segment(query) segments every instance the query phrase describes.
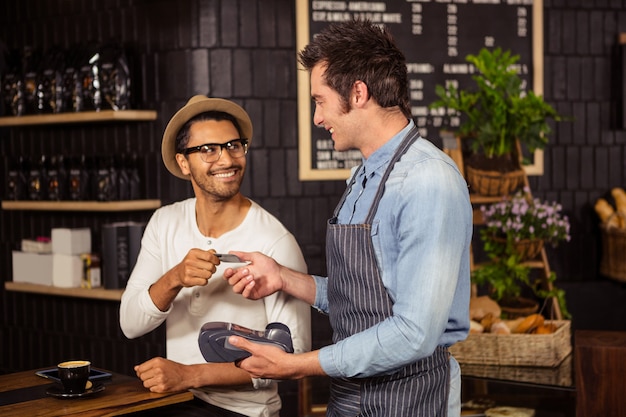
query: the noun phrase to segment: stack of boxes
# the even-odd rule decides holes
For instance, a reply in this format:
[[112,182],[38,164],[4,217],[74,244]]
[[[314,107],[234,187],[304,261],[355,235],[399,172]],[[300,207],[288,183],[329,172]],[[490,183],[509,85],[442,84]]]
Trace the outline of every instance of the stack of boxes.
[[69,288],[85,286],[85,279],[88,275],[88,287],[100,287],[100,277],[99,270],[86,268],[86,260],[91,260],[91,232],[89,228],[54,228],[51,232],[51,242],[41,242],[26,240],[22,241],[22,251],[13,251],[13,281]]
[[69,288],[80,287],[83,279],[83,261],[80,255],[91,253],[91,234],[90,229],[86,228],[76,229],[56,228],[52,230],[52,255],[53,259],[52,278],[52,286]]
[[22,240],[21,251],[12,251],[13,271],[13,281],[18,282],[45,285],[52,285],[52,260],[51,243],[49,238],[39,238],[35,240]]

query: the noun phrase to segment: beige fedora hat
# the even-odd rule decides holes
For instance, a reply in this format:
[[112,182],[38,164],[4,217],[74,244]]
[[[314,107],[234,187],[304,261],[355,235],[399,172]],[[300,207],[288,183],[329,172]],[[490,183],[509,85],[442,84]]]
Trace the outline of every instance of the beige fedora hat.
[[163,135],[162,144],[162,159],[167,169],[174,175],[182,179],[189,180],[189,176],[183,174],[176,160],[176,148],[175,150],[176,137],[182,126],[192,118],[199,114],[210,111],[219,111],[230,114],[236,119],[240,126],[242,136],[252,142],[253,131],[251,119],[245,110],[234,102],[225,99],[217,98],[209,98],[203,95],[196,95],[189,99],[185,106],[175,113],[167,125]]

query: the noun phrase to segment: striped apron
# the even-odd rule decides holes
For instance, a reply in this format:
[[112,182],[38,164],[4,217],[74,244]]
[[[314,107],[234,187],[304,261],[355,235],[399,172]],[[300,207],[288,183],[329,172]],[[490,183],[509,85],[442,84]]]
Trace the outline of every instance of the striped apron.
[[[384,190],[384,185],[395,163],[419,136],[414,128],[404,140],[392,158],[383,178],[364,224],[348,225],[336,224],[336,218],[352,185],[348,187],[334,213],[335,217],[329,220],[326,238],[328,275],[329,320],[333,330],[333,343],[337,342],[373,326],[391,316],[393,303],[384,287],[375,256],[370,234],[372,222]],[[391,374],[364,378],[332,378],[327,416],[336,417],[360,416],[381,417],[425,417],[446,416],[449,385],[449,355],[446,347],[439,346],[432,355],[400,368]],[[355,172],[352,183],[357,176]]]

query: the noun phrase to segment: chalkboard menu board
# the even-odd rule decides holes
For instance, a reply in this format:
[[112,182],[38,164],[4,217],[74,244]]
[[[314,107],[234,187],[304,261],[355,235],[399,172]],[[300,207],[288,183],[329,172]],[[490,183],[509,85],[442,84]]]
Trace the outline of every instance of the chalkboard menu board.
[[[516,69],[522,78],[526,87],[542,94],[542,0],[398,0],[376,1],[329,1],[297,0],[297,47],[300,51],[318,31],[330,23],[358,18],[365,18],[389,28],[407,59],[412,116],[423,136],[442,147],[441,130],[455,130],[460,124],[459,117],[444,114],[443,109],[429,109],[428,105],[436,100],[435,86],[454,82],[459,88],[474,86],[471,74],[475,68],[464,59],[469,54],[477,54],[482,47],[494,48],[499,47],[521,56]],[[344,179],[348,177],[350,168],[361,163],[359,151],[335,152],[328,132],[313,125],[312,118],[314,109],[310,97],[309,73],[301,70],[298,74],[298,95],[300,144],[300,180]],[[536,155],[535,164],[542,164],[542,159]],[[532,173],[533,167],[526,172]]]

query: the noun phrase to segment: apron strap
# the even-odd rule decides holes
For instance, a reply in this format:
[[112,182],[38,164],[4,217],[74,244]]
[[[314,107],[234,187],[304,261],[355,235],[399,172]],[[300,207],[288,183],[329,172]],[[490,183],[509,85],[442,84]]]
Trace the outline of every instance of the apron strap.
[[364,223],[367,224],[371,224],[376,213],[385,188],[385,183],[389,176],[395,164],[404,154],[408,149],[420,136],[416,127],[415,127],[409,131],[392,157],[386,170],[381,179],[375,198]]
[[349,193],[357,178],[359,173],[363,168],[363,164],[360,164],[355,171],[342,196],[334,211],[333,216],[328,222],[332,224],[337,224],[337,219],[339,212],[345,201]]

